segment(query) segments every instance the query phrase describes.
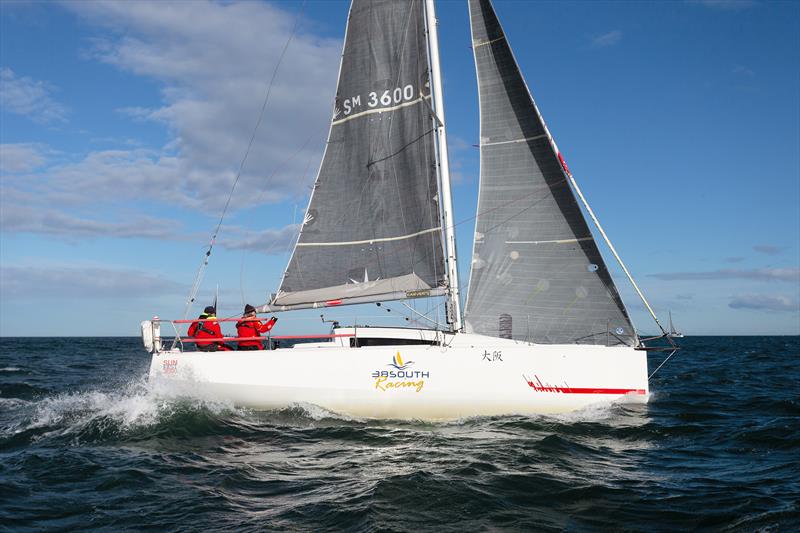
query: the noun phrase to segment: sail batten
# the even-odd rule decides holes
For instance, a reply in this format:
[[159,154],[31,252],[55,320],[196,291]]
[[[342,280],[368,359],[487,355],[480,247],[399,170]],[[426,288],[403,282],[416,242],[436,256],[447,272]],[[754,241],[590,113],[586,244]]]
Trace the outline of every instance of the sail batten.
[[532,141],[542,139],[548,136],[545,134],[541,134],[536,136],[502,141],[490,142],[481,143],[481,146],[489,146],[506,144],[513,143],[518,143]]
[[481,171],[477,218],[466,313],[467,331],[540,343],[617,344],[634,345],[636,338],[630,319],[568,181],[566,166],[530,94],[490,0],[469,0],[473,50],[479,87]]
[[432,97],[426,35],[424,0],[354,0],[351,6],[328,141],[301,232],[277,294],[269,307],[314,307],[330,301],[359,303],[433,292],[448,286],[444,263],[435,154],[435,130],[429,101]]
[[379,237],[358,241],[330,242],[305,242],[297,243],[297,246],[347,246],[365,244],[371,244],[381,242],[385,242],[408,239],[428,233],[440,232],[442,228],[440,227],[437,227],[419,231],[411,234],[391,237]]

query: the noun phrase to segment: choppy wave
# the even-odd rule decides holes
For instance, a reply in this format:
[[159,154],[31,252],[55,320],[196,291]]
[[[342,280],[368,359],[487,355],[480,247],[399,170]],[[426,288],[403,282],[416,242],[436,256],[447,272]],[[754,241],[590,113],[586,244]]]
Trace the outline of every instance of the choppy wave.
[[65,345],[0,341],[0,494],[0,523],[11,529],[129,529],[342,530],[614,530],[664,531],[705,529],[729,531],[788,531],[800,528],[797,505],[800,483],[795,470],[800,443],[800,402],[795,385],[800,381],[800,342],[795,338],[730,339],[686,339],[687,351],[660,372],[649,405],[606,404],[563,415],[474,417],[445,423],[353,419],[305,403],[267,412],[238,408],[224,402],[191,398],[183,391],[145,381],[147,357],[133,340],[88,339]]

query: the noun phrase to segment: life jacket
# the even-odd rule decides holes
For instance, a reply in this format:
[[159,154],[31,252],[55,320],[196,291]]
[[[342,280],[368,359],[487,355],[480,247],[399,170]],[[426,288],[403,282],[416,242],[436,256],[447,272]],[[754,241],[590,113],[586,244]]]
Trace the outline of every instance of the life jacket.
[[[222,338],[223,336],[218,322],[214,321],[194,321],[191,325],[188,331],[188,335],[196,339],[209,339]],[[199,341],[195,344],[205,346],[213,343],[213,341]],[[212,315],[207,315],[204,313],[199,316],[200,319],[217,318]]]
[[[262,333],[270,331],[275,324],[276,320],[273,318],[262,324],[258,319],[244,319],[236,323],[238,337],[260,337]],[[263,341],[259,340],[251,340],[247,341],[238,341],[239,347],[250,347],[254,346],[263,349]]]
[[[236,324],[237,332],[237,337],[261,337],[260,332],[262,325],[260,321],[256,319],[239,320]],[[259,340],[250,340],[248,341],[238,341],[238,345],[242,347],[250,347],[254,346],[263,349],[263,341]]]

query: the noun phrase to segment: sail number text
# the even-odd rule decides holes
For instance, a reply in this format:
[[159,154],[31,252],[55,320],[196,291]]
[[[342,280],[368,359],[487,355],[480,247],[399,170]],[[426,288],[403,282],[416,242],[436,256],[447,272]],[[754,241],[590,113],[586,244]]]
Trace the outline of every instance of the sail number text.
[[374,91],[369,93],[362,100],[362,95],[355,95],[342,101],[342,111],[345,116],[349,115],[357,109],[365,105],[369,108],[384,107],[395,105],[412,100],[415,93],[413,85],[408,84],[404,87],[397,87],[393,89],[388,89],[379,94]]

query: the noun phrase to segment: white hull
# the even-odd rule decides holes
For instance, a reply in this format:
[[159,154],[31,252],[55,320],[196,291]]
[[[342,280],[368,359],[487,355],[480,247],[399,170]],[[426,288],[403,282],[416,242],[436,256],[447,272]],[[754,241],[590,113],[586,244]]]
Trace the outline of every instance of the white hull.
[[[215,352],[160,351],[153,354],[150,372],[150,380],[168,380],[183,393],[208,399],[231,401],[237,405],[258,409],[274,409],[304,403],[317,405],[336,413],[365,418],[442,420],[484,415],[553,413],[570,411],[595,403],[621,400],[645,403],[649,397],[646,352],[627,347],[572,345],[538,345],[472,334],[439,335],[448,346],[411,345],[350,347],[348,338],[328,342],[269,351]],[[418,337],[425,332],[412,329]]]

